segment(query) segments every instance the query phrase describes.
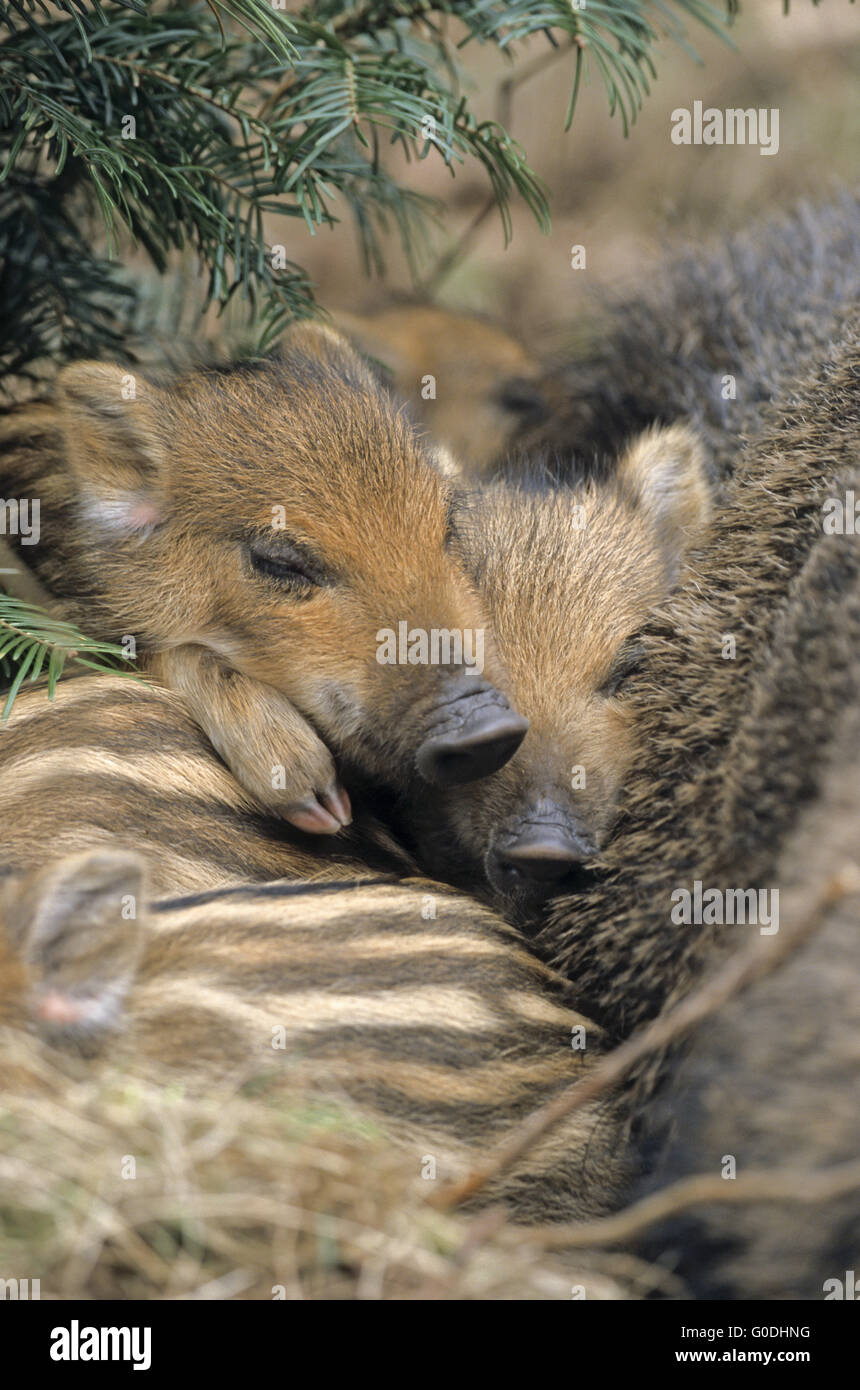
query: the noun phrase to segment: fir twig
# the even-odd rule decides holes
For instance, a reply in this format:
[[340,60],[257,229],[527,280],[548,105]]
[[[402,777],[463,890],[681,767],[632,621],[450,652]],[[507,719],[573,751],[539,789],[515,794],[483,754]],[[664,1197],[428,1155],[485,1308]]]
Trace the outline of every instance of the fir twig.
[[300,219],[310,231],[352,215],[369,271],[383,269],[381,231],[396,226],[416,275],[421,229],[434,206],[385,169],[384,146],[397,145],[409,159],[439,158],[452,171],[469,160],[486,171],[492,202],[509,237],[511,199],[521,197],[545,229],[549,214],[546,190],[502,121],[479,120],[463,93],[460,59],[471,43],[491,44],[513,59],[529,40],[568,57],[572,80],[571,116],[582,71],[597,71],[626,128],[634,119],[653,77],[652,49],[663,36],[686,45],[685,18],[719,30],[735,5],[690,0],[590,0],[582,10],[564,0],[458,0],[341,4],[318,0],[289,15],[264,0],[201,0],[198,4],[68,0],[0,0],[0,368],[0,377],[40,375],[36,363],[123,350],[138,312],[137,285],[123,281],[98,248],[103,240],[112,255],[136,242],[162,275],[175,252],[194,255],[202,272],[200,310],[212,302],[222,311],[238,295],[264,349],[278,337],[288,320],[314,312],[312,285],[299,265],[264,242],[263,219],[268,212]]
[[5,723],[11,712],[16,698],[25,679],[35,682],[46,671],[48,696],[52,700],[58,679],[69,661],[97,671],[141,679],[127,668],[129,659],[118,645],[88,638],[72,624],[59,620],[42,610],[0,590],[0,667],[11,682],[0,718],[0,724]]

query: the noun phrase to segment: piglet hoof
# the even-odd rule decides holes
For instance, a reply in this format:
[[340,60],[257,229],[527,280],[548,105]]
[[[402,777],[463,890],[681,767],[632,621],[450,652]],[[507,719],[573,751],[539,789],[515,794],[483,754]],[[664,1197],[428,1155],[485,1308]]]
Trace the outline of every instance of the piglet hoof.
[[291,803],[284,812],[285,818],[298,829],[311,834],[334,835],[350,824],[352,819],[350,800],[346,790],[336,782],[326,791],[318,796],[312,794],[302,800]]
[[319,799],[327,810],[344,828],[352,823],[352,812],[350,798],[345,788],[335,781],[329,789],[321,794]]

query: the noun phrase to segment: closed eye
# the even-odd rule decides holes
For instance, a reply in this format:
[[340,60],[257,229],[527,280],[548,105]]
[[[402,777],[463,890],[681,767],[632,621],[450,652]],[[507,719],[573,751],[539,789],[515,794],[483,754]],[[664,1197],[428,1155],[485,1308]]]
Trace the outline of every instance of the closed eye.
[[639,642],[625,642],[616,654],[607,678],[598,692],[605,697],[613,697],[622,693],[626,684],[635,676],[640,674],[645,668],[645,649]]
[[322,565],[298,547],[284,541],[275,546],[262,540],[255,539],[247,545],[247,555],[254,572],[263,577],[297,593],[307,594],[314,588],[323,586],[328,581]]

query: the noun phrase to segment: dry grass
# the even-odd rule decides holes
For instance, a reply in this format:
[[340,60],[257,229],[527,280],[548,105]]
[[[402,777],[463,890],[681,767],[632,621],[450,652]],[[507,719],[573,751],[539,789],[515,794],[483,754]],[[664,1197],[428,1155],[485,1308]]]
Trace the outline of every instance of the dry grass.
[[413,1161],[346,1105],[321,1104],[295,1086],[198,1096],[105,1066],[94,1073],[83,1063],[64,1060],[61,1067],[20,1036],[3,1047],[8,1088],[0,1106],[0,1273],[4,1278],[40,1279],[42,1299],[409,1299],[570,1299],[577,1284],[593,1299],[632,1297],[655,1282],[647,1270],[622,1257],[547,1256],[496,1210],[473,1217],[444,1215],[429,1207]]

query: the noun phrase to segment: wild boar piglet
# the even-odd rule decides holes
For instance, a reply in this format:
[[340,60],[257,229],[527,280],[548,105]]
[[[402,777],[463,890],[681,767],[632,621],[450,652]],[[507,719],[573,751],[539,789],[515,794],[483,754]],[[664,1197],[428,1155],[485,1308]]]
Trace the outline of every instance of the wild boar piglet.
[[636,728],[624,690],[641,660],[635,633],[676,584],[686,547],[701,535],[712,507],[701,450],[691,430],[678,425],[649,431],[635,440],[608,474],[563,489],[498,482],[475,496],[456,521],[464,556],[490,614],[517,707],[531,724],[521,750],[505,768],[471,788],[437,789],[402,810],[427,869],[454,882],[481,884],[505,914],[521,924],[530,923],[549,895],[576,890],[612,829],[621,788],[636,751]]
[[[265,806],[308,832],[335,833],[350,820],[350,801],[336,773],[335,756],[365,778],[403,789],[416,780],[451,785],[495,771],[516,749],[527,726],[507,702],[505,676],[474,587],[452,542],[452,489],[401,412],[344,339],[327,329],[304,325],[288,335],[281,357],[223,369],[196,369],[160,385],[112,364],[74,363],[60,375],[57,401],[12,411],[0,428],[0,485],[7,494],[41,499],[41,536],[19,552],[67,612],[91,634],[116,639],[133,636],[146,671],[185,697],[200,725],[241,783]],[[390,633],[405,635],[393,657],[385,645]]]

